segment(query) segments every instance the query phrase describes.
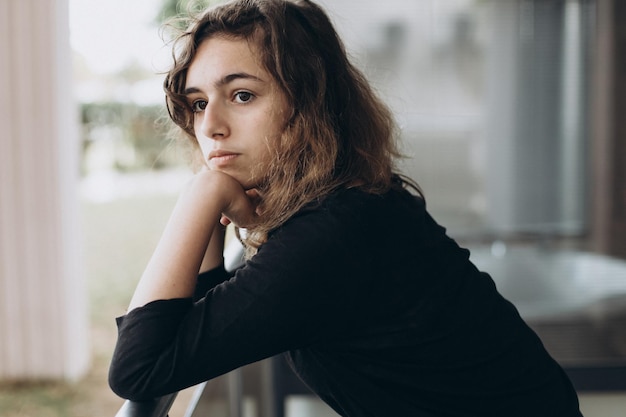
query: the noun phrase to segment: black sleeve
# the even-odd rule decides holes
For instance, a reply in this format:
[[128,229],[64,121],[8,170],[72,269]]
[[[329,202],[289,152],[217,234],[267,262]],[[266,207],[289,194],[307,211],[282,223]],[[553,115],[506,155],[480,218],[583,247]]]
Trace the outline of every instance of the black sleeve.
[[230,278],[232,276],[225,269],[223,265],[219,266],[219,267],[209,270],[198,275],[196,286],[193,297],[194,301],[197,301],[205,296],[208,291],[218,285]]
[[[135,310],[118,320],[118,339],[109,375],[111,388],[121,397],[138,400],[153,398],[188,387],[220,375],[239,367],[285,351],[309,345],[342,331],[349,324],[351,297],[357,296],[344,277],[359,275],[345,259],[355,259],[355,256],[345,256],[347,251],[358,249],[354,243],[363,239],[358,236],[349,238],[352,242],[345,241],[349,236],[339,219],[315,212],[291,220],[278,231],[260,248],[259,252],[229,279],[212,288],[210,284],[202,286],[201,290],[211,288],[204,297],[195,302],[188,300],[157,301]],[[213,283],[212,277],[205,277],[207,281]]]

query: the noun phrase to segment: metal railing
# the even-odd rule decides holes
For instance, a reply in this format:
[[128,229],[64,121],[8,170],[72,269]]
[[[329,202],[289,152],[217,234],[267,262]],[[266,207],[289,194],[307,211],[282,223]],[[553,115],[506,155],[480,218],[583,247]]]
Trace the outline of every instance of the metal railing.
[[[138,401],[126,400],[115,416],[116,417],[167,417],[170,410],[176,398],[178,393],[176,392],[148,401]],[[242,390],[242,381],[241,370],[235,370],[224,376],[226,381],[229,413],[230,417],[243,417]],[[224,253],[225,267],[227,270],[232,271],[240,267],[243,263],[243,247],[237,239],[233,239],[225,249]],[[207,385],[207,381],[197,386],[185,413],[185,417],[194,417],[199,416],[202,411],[202,398],[208,394]]]
[[[244,417],[244,398],[253,400],[253,404],[257,411],[253,414],[262,417],[284,417],[286,413],[285,405],[287,397],[294,395],[315,395],[292,371],[283,356],[276,356],[243,367],[224,375],[196,386],[192,397],[186,407],[185,417],[205,417],[217,414],[232,417]],[[173,394],[147,402],[126,401],[115,417],[166,417],[177,394]],[[222,411],[224,406],[226,411]]]
[[[126,400],[118,412],[115,417],[167,417],[170,410],[177,396],[177,392],[150,401],[140,402],[136,401]],[[243,401],[241,371],[236,369],[222,378],[227,382],[226,392],[228,412],[228,417],[243,417]],[[192,397],[186,407],[185,417],[193,417],[208,416],[210,412],[208,405],[216,398],[208,387],[209,382],[205,382],[196,386]]]
[[174,393],[149,401],[142,402],[126,400],[115,416],[116,417],[167,417],[170,409],[178,393]]

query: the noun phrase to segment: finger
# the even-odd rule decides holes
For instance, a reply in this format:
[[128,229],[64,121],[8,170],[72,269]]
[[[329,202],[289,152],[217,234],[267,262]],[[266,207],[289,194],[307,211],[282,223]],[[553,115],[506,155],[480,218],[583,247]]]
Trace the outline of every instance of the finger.
[[257,189],[250,189],[245,191],[247,197],[256,205],[261,200],[261,196]]
[[259,193],[257,189],[256,188],[252,188],[244,191],[250,198],[257,198],[259,195]]
[[258,191],[257,189],[250,189],[245,191],[245,192],[247,196],[250,200],[255,208],[255,214],[259,215],[260,213],[258,207],[262,199],[261,195]]
[[225,216],[222,215],[220,219],[220,224],[222,224],[224,226],[228,226],[231,222],[231,220]]

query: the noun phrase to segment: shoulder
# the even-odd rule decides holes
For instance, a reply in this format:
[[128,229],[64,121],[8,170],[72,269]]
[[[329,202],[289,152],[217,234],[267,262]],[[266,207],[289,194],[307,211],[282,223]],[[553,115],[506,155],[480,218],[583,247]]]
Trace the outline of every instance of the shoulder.
[[392,233],[399,232],[398,224],[412,223],[416,225],[422,223],[425,216],[425,207],[422,199],[404,191],[393,190],[383,194],[371,194],[355,188],[336,191],[322,200],[309,205],[297,213],[269,236],[270,241],[293,241],[300,245],[316,247],[323,245],[329,247],[359,246],[377,238],[382,233]]
[[393,189],[383,194],[375,194],[366,192],[356,188],[349,188],[336,191],[323,199],[308,206],[295,215],[294,218],[305,216],[322,216],[335,215],[346,220],[358,220],[364,217],[375,216],[386,213],[393,212],[406,211],[413,215],[425,212],[425,205],[423,200],[419,197],[411,194],[405,190],[397,190]]

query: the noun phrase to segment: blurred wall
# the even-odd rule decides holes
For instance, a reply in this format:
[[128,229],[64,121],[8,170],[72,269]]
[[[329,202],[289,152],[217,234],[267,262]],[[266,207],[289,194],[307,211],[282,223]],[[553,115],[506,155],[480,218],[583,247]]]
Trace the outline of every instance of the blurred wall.
[[611,0],[432,0],[408,2],[401,0],[323,0],[351,54],[398,117],[402,129],[403,151],[408,157],[400,167],[423,186],[431,213],[456,237],[471,239],[546,239],[626,259],[626,122],[624,116],[626,99],[626,2]]

